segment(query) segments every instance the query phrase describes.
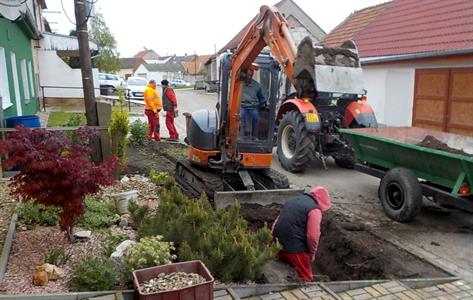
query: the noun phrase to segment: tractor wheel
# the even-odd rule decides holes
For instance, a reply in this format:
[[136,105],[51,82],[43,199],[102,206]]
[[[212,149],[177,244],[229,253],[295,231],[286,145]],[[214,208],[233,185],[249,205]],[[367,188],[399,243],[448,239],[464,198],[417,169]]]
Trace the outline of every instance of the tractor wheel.
[[381,203],[385,212],[390,218],[399,222],[407,222],[412,221],[422,208],[422,189],[417,178],[412,171],[404,168],[394,168],[387,172],[381,181],[378,192]]
[[305,124],[305,120],[302,114],[298,111],[290,111],[284,115],[280,122],[278,129],[277,142],[277,150],[278,158],[283,168],[291,172],[301,172],[306,168],[309,161],[314,156],[315,146],[311,138],[310,134],[307,130]]

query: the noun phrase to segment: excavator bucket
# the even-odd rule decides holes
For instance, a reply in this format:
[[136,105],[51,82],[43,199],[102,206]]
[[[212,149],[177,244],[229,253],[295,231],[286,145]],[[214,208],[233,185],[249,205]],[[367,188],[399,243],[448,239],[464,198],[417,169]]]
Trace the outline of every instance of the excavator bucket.
[[357,48],[353,41],[347,41],[340,47],[331,47],[313,46],[312,41],[308,36],[301,41],[298,47],[296,60],[294,66],[294,77],[296,80],[296,86],[297,96],[301,98],[312,97],[315,91],[324,92],[355,94],[364,94],[363,78]]
[[247,203],[258,204],[264,206],[272,204],[284,204],[287,199],[297,195],[301,195],[304,190],[290,185],[286,176],[272,169],[254,170],[249,170],[231,174],[222,174],[221,170],[210,170],[207,168],[194,165],[187,160],[182,160],[177,162],[175,176],[177,182],[182,186],[184,190],[196,197],[206,195],[216,208],[225,208],[237,202],[241,204]]

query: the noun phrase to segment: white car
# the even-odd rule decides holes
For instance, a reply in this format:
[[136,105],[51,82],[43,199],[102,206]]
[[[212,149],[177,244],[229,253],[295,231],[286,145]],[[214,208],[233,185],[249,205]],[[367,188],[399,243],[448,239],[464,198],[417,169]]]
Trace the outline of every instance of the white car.
[[144,100],[144,92],[146,88],[147,84],[147,80],[145,78],[139,77],[129,77],[126,84],[126,94],[127,98],[131,99],[135,99]]
[[118,75],[112,74],[99,73],[99,81],[101,93],[102,95],[106,95],[114,93],[120,87],[124,85],[124,81]]
[[169,84],[170,84],[171,87],[191,87],[192,85],[192,84],[181,79],[173,79],[175,80],[171,80]]

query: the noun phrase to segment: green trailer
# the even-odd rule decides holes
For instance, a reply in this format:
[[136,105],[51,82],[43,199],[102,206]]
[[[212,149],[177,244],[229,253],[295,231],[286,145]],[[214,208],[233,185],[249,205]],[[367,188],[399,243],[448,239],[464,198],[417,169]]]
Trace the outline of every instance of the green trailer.
[[[340,130],[343,135],[351,144],[356,154],[357,162],[355,168],[360,171],[381,178],[378,194],[386,214],[396,221],[405,222],[413,220],[421,208],[423,196],[443,207],[456,207],[473,213],[473,138],[464,136],[416,127],[399,127],[395,128],[376,128],[344,129]],[[453,153],[449,151],[429,148],[418,145],[429,135],[437,140],[446,144],[450,148],[463,150],[464,154]]]

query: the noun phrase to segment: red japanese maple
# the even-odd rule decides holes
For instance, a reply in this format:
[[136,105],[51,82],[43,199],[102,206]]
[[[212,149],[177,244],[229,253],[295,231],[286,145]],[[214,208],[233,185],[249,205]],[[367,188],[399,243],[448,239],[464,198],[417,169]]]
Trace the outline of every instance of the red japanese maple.
[[13,195],[18,195],[27,200],[50,206],[57,206],[63,208],[59,215],[61,230],[71,229],[76,220],[84,211],[84,200],[87,195],[97,192],[101,185],[110,185],[114,182],[116,169],[120,167],[117,158],[113,156],[99,164],[91,163],[91,149],[88,145],[91,138],[98,137],[98,130],[88,127],[79,128],[76,132],[76,137],[73,141],[61,132],[42,129],[31,129],[23,127],[17,127],[15,131],[9,134],[6,140],[0,141],[0,156],[8,153],[8,157],[4,162],[5,168],[20,167],[19,175],[14,176],[10,185]]

